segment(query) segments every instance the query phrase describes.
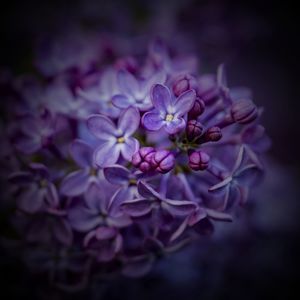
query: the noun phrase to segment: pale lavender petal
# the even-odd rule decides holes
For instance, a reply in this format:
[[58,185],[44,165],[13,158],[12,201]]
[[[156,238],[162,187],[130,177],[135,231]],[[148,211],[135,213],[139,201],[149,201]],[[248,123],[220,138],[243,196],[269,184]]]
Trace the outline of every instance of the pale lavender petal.
[[175,240],[180,236],[182,235],[182,234],[185,230],[188,224],[188,222],[189,218],[187,218],[189,217],[185,218],[183,222],[180,225],[173,233],[170,238],[170,242],[174,241]]
[[165,199],[162,203],[162,208],[163,208],[168,211],[171,215],[176,216],[187,216],[194,212],[196,209],[196,204],[192,202],[181,200],[175,200]]
[[209,188],[208,191],[217,194],[224,194],[226,190],[231,183],[232,181],[232,177],[227,177],[227,178],[220,182]]
[[94,163],[98,166],[101,167],[111,166],[117,162],[120,154],[120,150],[121,150],[120,144],[116,144],[113,142],[105,142],[97,148],[96,149],[93,156]]
[[123,185],[128,184],[129,179],[130,175],[131,174],[129,170],[123,166],[119,165],[115,165],[108,167],[104,168],[103,172],[105,177],[110,183],[118,185]]
[[122,187],[118,189],[110,199],[108,206],[108,211],[111,216],[117,216],[122,215],[122,212],[120,208],[121,204],[126,201],[131,200],[132,200],[132,196],[128,187]]
[[123,214],[117,217],[108,217],[107,220],[107,224],[116,228],[123,228],[128,226],[132,224],[132,221],[129,216]]
[[231,222],[233,219],[231,215],[227,213],[222,212],[215,210],[206,208],[206,210],[207,216],[211,218],[211,219],[223,221]]
[[157,111],[152,111],[144,114],[142,119],[142,123],[146,129],[153,131],[157,131],[157,130],[161,129],[164,124],[164,121],[162,115]]
[[128,215],[132,217],[139,217],[144,216],[149,213],[152,209],[152,201],[150,201],[146,199],[136,199],[132,200],[123,202],[122,207],[123,211]]
[[151,96],[152,102],[154,106],[159,112],[163,113],[167,113],[169,110],[171,106],[172,98],[169,88],[161,84],[158,84],[154,85],[151,92]]
[[124,135],[126,137],[130,136],[138,129],[140,121],[140,114],[137,108],[131,107],[129,107],[129,108],[122,112],[119,118],[118,123],[118,130],[120,130]]
[[89,178],[90,176],[87,170],[80,170],[71,173],[66,177],[64,179],[61,184],[60,191],[63,195],[68,196],[77,196],[84,193],[89,183]]
[[127,160],[127,161],[131,161],[132,159],[133,154],[139,150],[139,143],[137,139],[130,137],[131,138],[127,138],[124,144],[120,145],[122,146],[120,147],[123,158]]
[[238,183],[239,184],[243,186],[253,186],[253,185],[262,173],[262,172],[255,164],[251,164],[247,166],[246,166],[235,173],[234,178]]
[[175,119],[170,122],[165,122],[165,130],[168,132],[166,133],[173,134],[178,133],[180,131],[185,128],[186,123],[184,119],[182,118],[177,118],[179,119]]
[[151,76],[145,80],[145,82],[143,86],[143,90],[148,93],[152,90],[151,89],[154,85],[155,84],[164,84],[166,80],[166,76],[167,77],[165,72],[161,70],[161,71],[156,72]]
[[78,140],[73,141],[73,142],[70,147],[70,152],[72,157],[77,164],[79,166],[83,168],[87,167],[92,166],[92,149],[88,144],[83,141],[78,139]]
[[130,106],[135,104],[135,103],[134,99],[125,95],[124,95],[119,94],[112,97],[112,101],[113,105],[117,107],[117,108],[124,109],[128,108]]
[[114,123],[108,117],[98,114],[100,115],[92,115],[88,118],[87,123],[87,125],[91,133],[96,137],[103,140],[110,140],[116,133],[116,127]]
[[182,116],[188,112],[189,111],[190,111],[194,104],[196,97],[196,93],[194,90],[190,90],[185,92],[179,96],[174,104],[174,112],[176,115],[177,116]]
[[104,240],[111,239],[115,237],[117,233],[117,230],[114,228],[101,226],[96,229],[96,238],[99,240]]
[[117,77],[118,83],[122,92],[127,93],[125,94],[133,95],[138,92],[139,92],[139,84],[135,77],[130,73],[128,71],[122,70],[118,72]]

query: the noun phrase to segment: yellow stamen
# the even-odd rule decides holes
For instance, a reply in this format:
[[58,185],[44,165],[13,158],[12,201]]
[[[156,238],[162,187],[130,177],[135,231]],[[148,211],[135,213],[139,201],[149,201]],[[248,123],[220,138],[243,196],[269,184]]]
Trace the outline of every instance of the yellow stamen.
[[117,142],[120,143],[124,143],[125,142],[125,138],[123,137],[119,137],[118,139],[117,137]]
[[173,120],[174,116],[171,114],[167,114],[165,118],[165,119],[167,122],[171,122]]

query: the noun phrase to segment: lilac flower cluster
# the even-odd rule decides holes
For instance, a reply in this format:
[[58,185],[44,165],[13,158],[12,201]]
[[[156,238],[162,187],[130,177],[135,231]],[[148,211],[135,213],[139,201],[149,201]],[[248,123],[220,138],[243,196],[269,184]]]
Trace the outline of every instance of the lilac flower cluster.
[[109,65],[104,54],[89,52],[79,63],[65,68],[63,58],[49,69],[47,57],[39,63],[42,80],[29,76],[24,76],[9,83],[8,90],[14,105],[9,107],[9,124],[2,131],[1,165],[5,165],[6,170],[2,177],[9,172],[10,193],[15,201],[15,211],[12,222],[19,237],[37,255],[26,255],[25,259],[30,265],[51,273],[51,279],[58,283],[63,272],[75,274],[76,280],[86,281],[87,276],[94,272],[109,273],[118,270],[129,276],[138,276],[147,273],[156,257],[176,250],[199,236],[212,233],[214,222],[232,221],[237,207],[245,203],[251,189],[264,172],[260,154],[267,150],[269,142],[259,121],[262,110],[253,103],[250,91],[244,88],[228,88],[223,65],[219,67],[216,74],[198,74],[196,60],[174,54],[161,40],[153,40],[144,56],[119,56]]

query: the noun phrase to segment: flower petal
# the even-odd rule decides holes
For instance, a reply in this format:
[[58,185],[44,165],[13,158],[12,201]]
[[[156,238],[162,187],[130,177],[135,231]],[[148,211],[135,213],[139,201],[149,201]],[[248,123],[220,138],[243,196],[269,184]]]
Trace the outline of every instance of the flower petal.
[[132,159],[133,154],[139,150],[139,143],[137,139],[130,137],[131,138],[127,138],[124,144],[121,145],[121,151],[123,158],[127,160],[127,161],[131,161]]
[[119,108],[124,109],[128,108],[130,106],[135,104],[135,101],[132,100],[134,99],[125,95],[117,94],[119,95],[115,95],[112,97],[112,101],[113,105]]
[[143,181],[140,181],[138,184],[138,191],[141,196],[145,198],[152,199],[157,199],[164,200],[164,198],[157,192],[147,183]]
[[104,143],[97,148],[96,149],[94,153],[93,158],[95,164],[100,167],[104,167],[112,165],[116,163],[119,157],[121,148],[120,149],[120,145],[110,141]]
[[42,207],[44,203],[45,191],[45,189],[39,189],[38,185],[34,184],[31,184],[26,191],[23,192],[18,199],[18,203],[17,204],[20,209],[26,212],[31,213],[35,213],[39,211]]
[[78,231],[82,232],[86,232],[89,231],[97,226],[102,223],[102,218],[97,214],[86,207],[82,203],[78,203],[80,204],[75,205],[69,209],[68,214],[68,219],[70,223],[71,227]]
[[119,118],[118,123],[118,130],[120,130],[124,135],[126,137],[130,136],[138,129],[140,121],[140,114],[137,108],[131,107],[129,107],[129,108],[122,112]]
[[165,199],[162,203],[162,208],[163,208],[168,211],[171,215],[176,216],[187,216],[194,212],[195,211],[197,207],[195,203],[189,201],[179,200],[175,200]]
[[91,133],[96,137],[103,140],[110,140],[116,133],[116,127],[114,123],[107,117],[103,115],[97,114],[99,115],[92,115],[88,118],[87,123],[87,125]]
[[175,119],[170,122],[165,122],[165,130],[168,132],[166,133],[173,134],[178,133],[180,131],[185,127],[186,123],[184,119],[182,118],[177,118],[179,119]]
[[61,184],[60,191],[63,195],[68,196],[77,196],[83,193],[86,189],[88,185],[89,181],[89,176],[88,171],[84,170],[80,170],[71,173],[66,177],[64,179]]
[[122,70],[118,72],[117,76],[117,80],[121,91],[127,94],[132,95],[139,91],[139,84],[135,77],[130,73],[128,71]]
[[146,129],[153,131],[157,131],[157,130],[161,129],[164,124],[163,118],[159,112],[154,110],[155,111],[151,111],[144,114],[142,119],[142,123]]
[[101,211],[100,206],[101,208],[100,204],[102,201],[102,197],[101,197],[103,194],[100,187],[97,183],[93,182],[94,183],[90,184],[84,195],[84,199],[87,206],[89,208],[96,213]]
[[103,172],[105,177],[110,183],[118,185],[123,185],[128,184],[129,179],[130,175],[131,174],[129,170],[123,166],[119,165],[115,165],[108,167],[104,168]]
[[132,217],[139,217],[144,216],[149,213],[152,209],[152,201],[150,201],[146,199],[136,199],[132,200],[123,202],[121,206],[122,206],[123,211],[128,215]]
[[182,116],[188,112],[192,108],[196,98],[196,92],[193,90],[189,90],[183,93],[179,96],[174,104],[174,113],[178,116]]
[[169,88],[164,85],[160,84],[155,84],[157,85],[154,85],[151,92],[151,96],[152,102],[154,106],[159,112],[166,113],[170,110],[171,106],[172,98]]
[[77,164],[79,166],[83,168],[87,167],[92,166],[92,149],[88,144],[81,140],[77,139],[78,140],[74,140],[70,147],[70,152],[72,157]]

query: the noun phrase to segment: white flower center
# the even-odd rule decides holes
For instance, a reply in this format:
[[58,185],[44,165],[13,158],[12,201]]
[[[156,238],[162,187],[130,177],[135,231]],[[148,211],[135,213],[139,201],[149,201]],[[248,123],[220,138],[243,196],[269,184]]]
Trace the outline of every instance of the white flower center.
[[167,122],[171,122],[174,118],[174,115],[170,114],[167,114],[165,118],[165,119]]

